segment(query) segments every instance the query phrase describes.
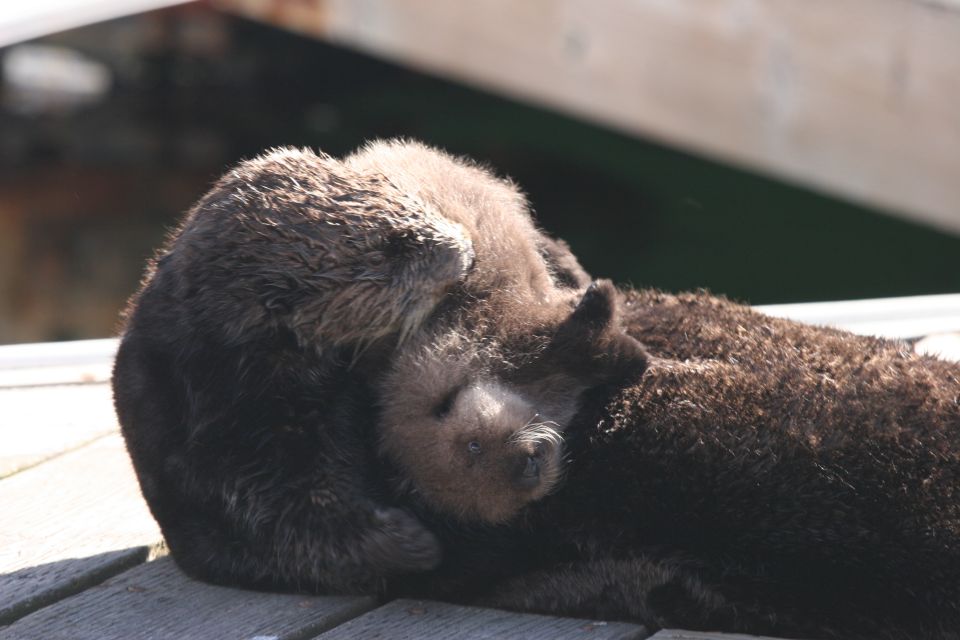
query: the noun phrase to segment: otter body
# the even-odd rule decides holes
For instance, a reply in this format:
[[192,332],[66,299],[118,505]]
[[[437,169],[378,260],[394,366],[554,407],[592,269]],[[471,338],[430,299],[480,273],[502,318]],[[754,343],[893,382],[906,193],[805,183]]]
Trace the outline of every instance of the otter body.
[[552,494],[527,506],[518,529],[527,546],[504,554],[515,562],[526,552],[533,557],[516,577],[493,581],[480,603],[522,610],[640,620],[649,626],[721,630],[803,638],[957,638],[960,627],[960,509],[955,496],[960,478],[960,365],[912,354],[900,343],[767,317],[741,305],[708,295],[626,292],[624,308],[627,331],[645,343],[652,357],[638,382],[590,399],[563,433],[570,461],[563,482]]
[[[209,581],[265,588],[341,593],[376,593],[388,577],[431,568],[442,554],[435,536],[390,496],[375,451],[375,387],[395,352],[445,308],[456,309],[497,282],[507,302],[553,308],[560,289],[585,276],[567,249],[534,229],[522,197],[506,182],[421,145],[386,144],[382,147],[436,161],[437,174],[419,173],[412,183],[400,163],[380,162],[374,147],[343,161],[303,150],[280,149],[236,166],[199,200],[148,268],[141,291],[131,299],[113,376],[116,410],[144,496],[163,531],[175,560],[190,574]],[[491,269],[477,271],[473,242],[478,239],[485,266],[496,249],[519,254],[522,274],[500,278]],[[464,216],[464,201],[442,184],[446,171],[459,172],[460,185],[478,203],[492,202],[490,212]],[[507,231],[523,230],[511,242],[489,245],[482,217],[496,214]]]
[[241,164],[224,176],[194,207],[150,267],[142,289],[131,302],[113,376],[116,410],[144,495],[178,563],[190,574],[215,582],[274,588],[374,592],[386,574],[430,568],[441,553],[434,537],[407,512],[383,505],[377,475],[369,464],[363,426],[373,419],[364,408],[368,379],[391,348],[390,337],[412,333],[469,268],[473,252],[461,229],[377,175],[358,174],[333,158],[285,148]]
[[615,287],[607,280],[590,285],[574,310],[553,325],[537,331],[545,337],[542,347],[519,359],[505,341],[472,334],[461,328],[447,329],[438,336],[428,334],[419,348],[407,348],[397,355],[379,389],[382,408],[378,430],[381,452],[400,467],[402,483],[433,507],[467,521],[497,524],[511,520],[527,503],[542,498],[554,488],[562,473],[562,432],[575,413],[582,393],[592,387],[638,376],[646,366],[646,354],[641,344],[619,326]]

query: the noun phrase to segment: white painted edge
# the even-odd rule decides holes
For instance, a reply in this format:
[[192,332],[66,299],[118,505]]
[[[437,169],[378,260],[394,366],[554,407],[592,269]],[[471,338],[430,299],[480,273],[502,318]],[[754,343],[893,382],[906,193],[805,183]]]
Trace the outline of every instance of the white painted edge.
[[180,4],[185,4],[189,0],[1,0],[0,5],[0,47],[6,46],[51,34],[111,19]]
[[829,326],[865,335],[875,335],[890,338],[917,338],[939,333],[960,332],[960,294],[942,294],[919,296],[843,301],[768,305],[754,307],[760,312],[811,324]]
[[[811,324],[829,326],[865,335],[875,335],[891,338],[920,338],[925,336],[960,332],[960,293],[890,298],[755,306],[759,312]],[[104,382],[108,379],[118,344],[118,338],[62,342],[19,344],[0,346],[0,387],[72,383]]]
[[960,0],[914,0],[924,4],[926,4],[946,9],[960,10]]
[[55,342],[17,344],[0,346],[0,370],[109,364],[114,358],[118,345],[118,338]]
[[113,361],[118,345],[118,338],[6,345],[0,347],[0,388],[70,384],[104,383],[111,379]]

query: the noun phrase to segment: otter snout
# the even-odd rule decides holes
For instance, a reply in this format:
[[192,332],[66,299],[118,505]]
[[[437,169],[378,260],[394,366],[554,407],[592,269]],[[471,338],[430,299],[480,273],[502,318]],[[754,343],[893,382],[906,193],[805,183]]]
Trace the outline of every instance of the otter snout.
[[518,480],[519,485],[526,489],[533,489],[540,483],[541,462],[536,455],[530,455],[522,462],[522,466]]
[[527,491],[542,490],[549,491],[556,479],[562,451],[562,438],[556,430],[546,423],[529,424],[512,437],[514,445],[519,445],[520,450],[514,460],[514,481],[519,488]]

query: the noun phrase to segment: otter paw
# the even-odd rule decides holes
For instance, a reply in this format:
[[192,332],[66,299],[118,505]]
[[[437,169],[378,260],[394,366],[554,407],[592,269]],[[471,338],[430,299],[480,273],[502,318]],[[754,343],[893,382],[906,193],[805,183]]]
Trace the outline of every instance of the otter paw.
[[434,535],[413,515],[401,509],[393,508],[386,508],[374,510],[374,529],[364,540],[364,554],[378,565],[387,570],[401,572],[426,571],[434,568],[439,564],[442,554],[440,543]]
[[694,629],[728,628],[733,622],[729,618],[726,604],[720,597],[703,584],[682,584],[678,581],[671,581],[653,588],[647,595],[646,602],[652,623],[662,628],[679,627]]

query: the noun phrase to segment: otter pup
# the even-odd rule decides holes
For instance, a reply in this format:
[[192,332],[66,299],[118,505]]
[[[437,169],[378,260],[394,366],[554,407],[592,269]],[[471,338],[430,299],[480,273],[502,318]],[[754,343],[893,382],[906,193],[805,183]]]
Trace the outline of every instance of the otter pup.
[[621,330],[615,287],[608,281],[597,281],[587,289],[573,312],[562,320],[539,354],[527,361],[511,361],[504,341],[474,334],[459,327],[426,337],[420,347],[403,349],[379,387],[382,408],[378,432],[381,452],[401,468],[402,485],[421,496],[430,506],[466,521],[500,524],[515,516],[525,505],[552,492],[562,475],[562,432],[577,409],[579,396],[587,388],[641,374],[646,366],[646,354],[641,344]]
[[[373,386],[397,350],[444,308],[452,310],[482,297],[504,310],[513,304],[552,309],[568,284],[586,276],[567,249],[534,229],[522,197],[512,186],[475,167],[415,144],[411,169],[399,160],[405,143],[383,143],[342,161],[306,150],[278,149],[235,166],[197,202],[148,267],[141,289],[130,301],[112,380],[116,410],[141,488],[177,563],[191,575],[213,582],[258,587],[345,593],[376,593],[387,576],[429,569],[441,558],[437,539],[409,511],[387,504],[386,479],[374,460]],[[495,266],[507,262],[500,250],[516,253],[524,269],[498,275]],[[488,234],[498,228],[512,236],[487,242]],[[448,185],[447,171],[456,176],[464,194]],[[491,227],[483,219],[489,215],[500,221]],[[387,155],[398,157],[395,172]]]

